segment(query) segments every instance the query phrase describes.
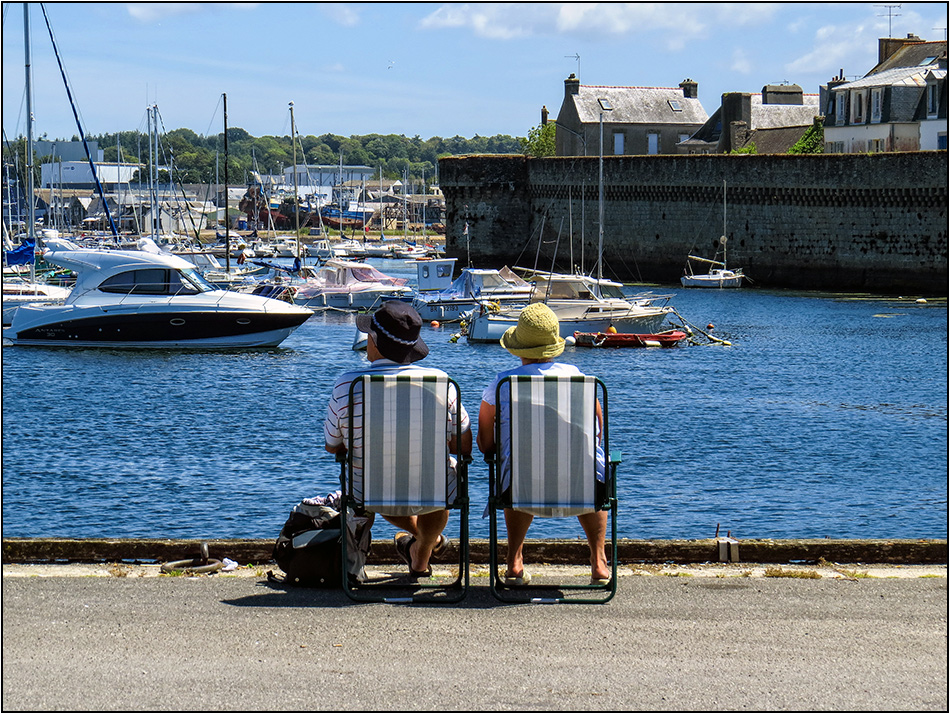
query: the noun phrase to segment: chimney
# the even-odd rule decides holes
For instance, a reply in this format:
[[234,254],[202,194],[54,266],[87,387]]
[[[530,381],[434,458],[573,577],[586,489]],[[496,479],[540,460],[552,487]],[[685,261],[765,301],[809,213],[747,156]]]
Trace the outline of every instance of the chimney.
[[906,38],[879,38],[879,48],[878,65],[890,57],[905,45],[923,42],[919,37],[912,33],[908,33]]
[[565,81],[565,98],[574,95],[578,95],[580,83],[573,72]]
[[541,126],[545,126],[548,122],[549,113],[545,104],[542,108],[541,113]]
[[732,143],[732,132],[729,127],[735,122],[742,122],[747,130],[753,130],[751,114],[751,94],[734,92],[722,94],[721,115],[721,123],[722,129],[718,148],[719,152],[724,153],[737,148]]
[[678,85],[682,89],[684,98],[690,98],[694,99],[698,97],[698,83],[689,78],[687,78]]
[[795,83],[790,85],[767,85],[762,88],[762,104],[788,105],[803,105],[803,92],[801,87]]

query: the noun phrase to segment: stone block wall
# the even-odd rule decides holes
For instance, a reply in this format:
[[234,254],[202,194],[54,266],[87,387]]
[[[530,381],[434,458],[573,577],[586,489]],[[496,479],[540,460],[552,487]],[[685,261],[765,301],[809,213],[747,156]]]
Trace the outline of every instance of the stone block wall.
[[[757,286],[946,295],[948,286],[948,171],[946,151],[849,155],[705,155],[604,157],[604,274],[615,279],[677,284],[689,253],[712,258],[723,232],[723,182],[726,190],[726,229],[730,266],[741,267]],[[469,156],[440,160],[441,187],[446,197],[447,252],[482,268],[507,264],[569,271],[571,263],[590,272],[598,251],[598,157],[527,158],[523,156]]]

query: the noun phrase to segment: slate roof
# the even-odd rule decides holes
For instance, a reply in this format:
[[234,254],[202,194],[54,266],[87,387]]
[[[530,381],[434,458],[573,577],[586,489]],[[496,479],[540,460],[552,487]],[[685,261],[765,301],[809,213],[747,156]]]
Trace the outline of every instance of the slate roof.
[[[604,113],[604,121],[613,124],[627,123],[632,124],[696,125],[705,123],[709,117],[697,98],[684,98],[682,88],[632,87],[616,87],[580,85],[577,94],[570,96],[574,103],[580,123],[599,123],[601,110],[599,99],[606,98],[614,109]],[[675,102],[681,111],[674,110]]]
[[[801,127],[806,127],[812,124],[815,116],[820,115],[819,96],[812,94],[803,95],[801,105],[776,104],[763,104],[761,93],[752,93],[751,98],[751,131],[763,129],[793,128],[800,133],[793,142],[801,137]],[[722,133],[721,105],[703,126],[682,144],[687,145],[705,145],[718,143]]]
[[933,58],[936,64],[936,59],[942,56],[946,59],[947,51],[947,41],[932,41],[930,42],[918,42],[906,44],[872,69],[866,77],[888,71],[895,68],[919,68],[924,60]]
[[947,70],[936,69],[936,63],[931,65],[908,67],[899,67],[870,74],[858,80],[836,86],[835,91],[887,86],[926,87],[928,75],[932,74],[938,80],[946,77]]

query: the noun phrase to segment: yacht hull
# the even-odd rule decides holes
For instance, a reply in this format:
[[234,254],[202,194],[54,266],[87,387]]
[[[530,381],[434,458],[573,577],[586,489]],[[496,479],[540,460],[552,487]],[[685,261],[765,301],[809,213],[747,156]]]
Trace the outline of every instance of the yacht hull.
[[26,306],[20,308],[15,325],[5,330],[4,337],[17,345],[34,346],[170,348],[232,348],[277,346],[309,317],[309,313],[249,313],[245,311],[210,310],[151,312],[136,311],[109,313],[97,308],[65,311],[61,308],[44,316],[41,306]]

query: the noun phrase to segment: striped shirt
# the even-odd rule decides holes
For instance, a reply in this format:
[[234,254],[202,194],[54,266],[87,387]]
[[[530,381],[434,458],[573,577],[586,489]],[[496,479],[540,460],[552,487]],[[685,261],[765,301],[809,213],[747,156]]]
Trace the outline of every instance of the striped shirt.
[[[353,380],[365,374],[401,374],[446,376],[442,370],[418,366],[414,364],[403,365],[384,358],[373,362],[366,368],[346,372],[339,377],[333,387],[328,405],[324,426],[325,443],[328,447],[347,446],[349,434],[349,397],[350,387]],[[362,390],[359,385],[353,393],[354,405],[353,463],[354,479],[362,475]],[[445,437],[447,441],[455,432],[457,421],[461,419],[461,429],[463,433],[470,429],[469,416],[460,401],[454,385],[449,384],[448,416]]]

